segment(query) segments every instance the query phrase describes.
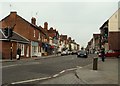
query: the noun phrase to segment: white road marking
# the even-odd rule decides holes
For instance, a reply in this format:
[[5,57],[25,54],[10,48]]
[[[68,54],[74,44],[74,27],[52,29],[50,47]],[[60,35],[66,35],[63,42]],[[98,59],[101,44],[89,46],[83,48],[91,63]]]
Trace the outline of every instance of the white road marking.
[[46,77],[34,79],[21,81],[10,83],[13,84],[18,84],[31,82],[36,81],[43,80],[47,79],[54,78],[67,71],[69,71],[77,69],[78,68],[73,68],[71,69],[67,69],[62,71],[57,74],[56,74],[51,77]]
[[54,78],[60,75],[58,74],[53,75]]
[[59,73],[61,74],[65,72],[66,71],[64,70]]
[[[82,67],[78,66],[76,66],[76,68],[67,69],[62,71],[57,74],[56,74],[51,77],[46,77],[34,79],[21,81],[10,83],[13,84],[18,84],[31,82],[36,81],[48,79],[54,78],[65,72],[75,70],[79,68],[88,67],[86,66],[92,65],[90,64]],[[10,66],[14,66],[16,65],[12,65]],[[91,71],[93,71],[92,69]],[[96,70],[95,72],[97,72]],[[85,80],[84,82],[86,82]]]
[[45,78],[40,78],[28,80],[16,82],[10,83],[13,84],[18,84],[31,82],[41,80],[50,79],[52,77],[43,77]]
[[66,71],[70,71],[78,69],[76,68],[72,68],[70,69],[66,69]]
[[79,68],[83,68],[84,67],[78,66],[75,67]]

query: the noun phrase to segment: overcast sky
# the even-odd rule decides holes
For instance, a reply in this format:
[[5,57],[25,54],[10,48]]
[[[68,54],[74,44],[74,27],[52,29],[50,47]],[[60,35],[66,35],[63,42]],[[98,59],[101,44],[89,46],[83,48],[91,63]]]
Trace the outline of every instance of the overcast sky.
[[18,15],[22,16],[25,19],[30,22],[31,22],[31,17],[36,17],[37,22],[36,22],[39,27],[39,25],[43,26],[44,22],[48,22],[49,26],[49,28],[52,27],[58,30],[60,34],[65,34],[69,36],[67,37],[72,37],[72,39],[73,39],[82,46],[86,47],[87,43],[92,37],[93,33],[99,33],[99,27],[108,19],[109,19],[118,8],[118,4],[117,2],[118,0],[103,1],[99,1],[95,2],[96,1],[92,0],[92,2],[84,1],[86,2],[80,1],[76,1],[72,2],[68,1],[64,2],[53,2],[55,1],[50,2],[44,1],[46,2],[39,1],[39,2],[37,1],[29,0],[29,3],[28,1],[24,2],[8,2],[8,1],[0,3],[0,10],[2,10],[2,12],[0,16],[0,20],[9,15],[10,11],[16,11]]

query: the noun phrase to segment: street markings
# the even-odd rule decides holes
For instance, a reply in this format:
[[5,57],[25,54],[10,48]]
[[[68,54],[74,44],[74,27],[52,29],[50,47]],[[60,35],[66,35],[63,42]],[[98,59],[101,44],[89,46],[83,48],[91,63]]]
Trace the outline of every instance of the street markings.
[[61,74],[65,72],[66,71],[64,70],[59,73]]
[[10,83],[13,84],[19,84],[31,82],[36,81],[48,79],[52,78],[50,77],[42,77],[44,78],[40,78],[28,80],[16,82]]
[[31,82],[44,80],[54,78],[59,76],[59,75],[64,73],[68,71],[76,70],[78,68],[70,68],[72,69],[67,69],[60,72],[59,73],[49,77],[46,77],[34,79],[21,81],[10,83],[13,84],[18,84],[27,83]]
[[60,75],[58,74],[53,75],[54,78]]
[[[42,80],[52,79],[52,78],[58,77],[61,74],[65,73],[64,73],[69,71],[77,70],[78,68],[83,68],[83,67],[77,66],[74,68],[63,70],[57,74],[54,75],[49,77],[43,77],[43,78],[31,79],[31,80],[18,81],[18,82],[14,82],[10,84],[22,84],[22,83],[29,83],[29,82],[40,81]],[[12,64],[11,66],[13,66]],[[90,64],[89,64],[90,65]],[[14,65],[15,66],[15,65]],[[88,65],[87,66],[88,66]],[[84,67],[85,67],[85,66]]]
[[66,69],[66,71],[70,71],[78,69],[76,68],[72,68],[70,69]]
[[83,68],[84,67],[78,66],[75,67],[79,68]]

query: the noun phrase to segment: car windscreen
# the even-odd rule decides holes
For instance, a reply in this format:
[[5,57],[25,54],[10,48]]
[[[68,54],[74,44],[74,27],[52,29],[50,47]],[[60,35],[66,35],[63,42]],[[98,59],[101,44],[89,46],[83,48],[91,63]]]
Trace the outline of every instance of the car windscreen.
[[85,54],[87,52],[83,51],[79,51],[80,54]]

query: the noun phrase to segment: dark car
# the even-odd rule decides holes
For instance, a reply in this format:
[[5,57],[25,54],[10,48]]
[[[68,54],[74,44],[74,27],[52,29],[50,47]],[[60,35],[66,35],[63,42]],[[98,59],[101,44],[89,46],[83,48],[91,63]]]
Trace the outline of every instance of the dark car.
[[88,56],[86,51],[82,50],[80,51],[78,51],[77,56],[78,57],[83,57],[87,58]]

